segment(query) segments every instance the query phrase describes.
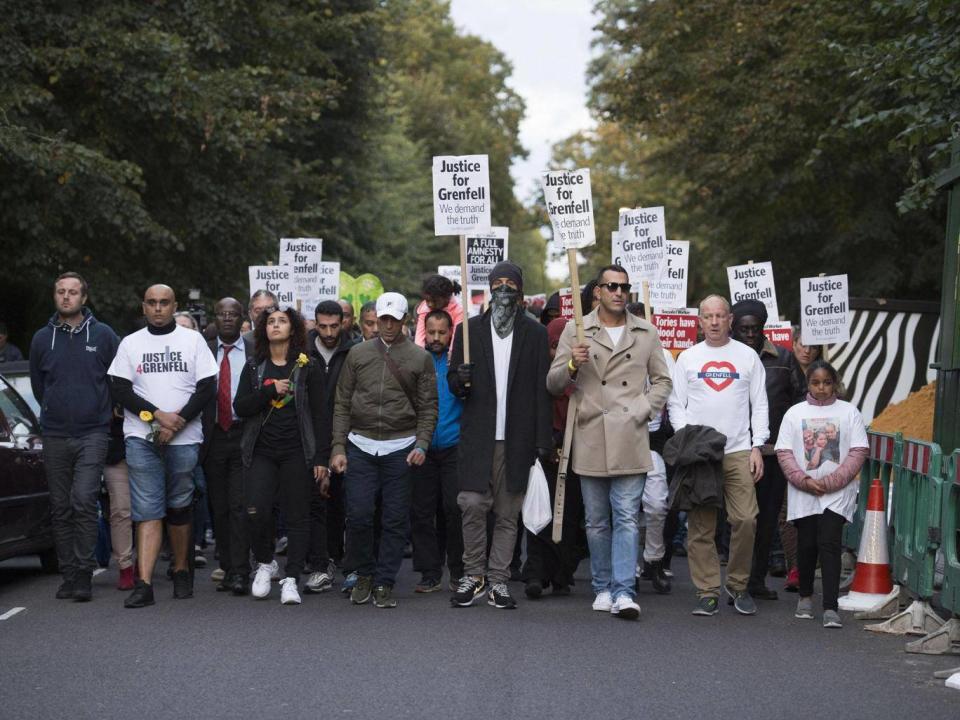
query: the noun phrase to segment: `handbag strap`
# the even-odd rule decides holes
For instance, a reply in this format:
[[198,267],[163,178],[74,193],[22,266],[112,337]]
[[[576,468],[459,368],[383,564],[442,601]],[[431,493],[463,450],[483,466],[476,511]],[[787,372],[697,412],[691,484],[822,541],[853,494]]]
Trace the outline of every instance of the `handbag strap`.
[[387,350],[383,342],[376,338],[374,340],[383,358],[388,369],[395,379],[396,379],[415,412],[417,408],[415,401],[415,393],[413,387],[411,387],[409,374],[399,367],[395,360],[391,356]]
[[553,515],[552,541],[556,544],[561,542],[563,527],[563,514],[565,502],[565,484],[572,443],[572,437],[578,410],[577,396],[575,394],[570,396],[562,449],[560,454],[556,485]]

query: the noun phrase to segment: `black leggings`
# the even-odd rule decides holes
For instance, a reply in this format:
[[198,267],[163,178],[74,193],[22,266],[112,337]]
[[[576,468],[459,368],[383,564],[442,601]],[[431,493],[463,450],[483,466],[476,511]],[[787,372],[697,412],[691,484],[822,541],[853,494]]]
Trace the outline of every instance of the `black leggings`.
[[844,517],[829,510],[825,510],[822,515],[812,515],[794,520],[798,536],[797,559],[799,574],[799,594],[803,597],[812,597],[817,562],[819,558],[821,570],[824,610],[837,610],[841,567],[841,547],[842,531],[845,521]]
[[310,517],[311,493],[314,483],[312,470],[305,462],[303,451],[300,447],[280,453],[258,447],[255,451],[250,467],[246,468],[244,480],[245,504],[250,524],[251,547],[258,563],[271,563],[274,554],[273,509],[275,500],[279,499],[279,504],[286,521],[288,544],[286,570],[286,577],[293,577],[299,581],[304,565],[310,538]]

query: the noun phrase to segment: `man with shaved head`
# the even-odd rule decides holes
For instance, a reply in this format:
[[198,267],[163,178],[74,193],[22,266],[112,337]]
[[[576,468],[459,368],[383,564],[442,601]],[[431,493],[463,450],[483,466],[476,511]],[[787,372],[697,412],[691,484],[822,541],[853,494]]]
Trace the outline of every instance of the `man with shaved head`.
[[177,307],[174,291],[167,285],[157,284],[147,289],[141,304],[147,323],[146,327],[124,338],[109,369],[114,399],[123,406],[125,446],[130,480],[132,518],[137,524],[137,545],[139,574],[133,591],[123,604],[130,609],[155,604],[152,577],[161,544],[165,519],[173,555],[174,598],[182,600],[193,596],[193,581],[188,565],[188,553],[192,545],[193,475],[203,437],[200,413],[216,393],[217,366],[201,334],[177,325],[174,318]]
[[233,406],[245,362],[254,355],[254,343],[245,341],[240,331],[245,310],[236,298],[224,297],[215,306],[216,337],[207,343],[218,368],[215,394],[203,410],[204,439],[200,454],[206,478],[219,559],[220,580],[217,591],[229,591],[236,595],[246,595],[249,583],[249,556],[250,548],[243,497],[241,448],[242,420],[234,413]]

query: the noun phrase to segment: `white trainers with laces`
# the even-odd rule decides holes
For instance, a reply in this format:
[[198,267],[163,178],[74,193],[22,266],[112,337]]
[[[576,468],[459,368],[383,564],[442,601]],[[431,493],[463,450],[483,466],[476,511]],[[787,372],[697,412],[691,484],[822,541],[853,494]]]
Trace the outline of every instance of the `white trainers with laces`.
[[613,605],[612,597],[609,591],[602,591],[596,595],[596,597],[592,605],[592,610],[600,612],[610,612]]
[[285,605],[294,604],[301,604],[301,598],[298,591],[296,578],[288,577],[280,581],[281,591],[281,603]]
[[611,614],[624,619],[635,619],[639,617],[640,613],[640,608],[638,604],[627,595],[620,595],[613,604],[610,610]]
[[279,573],[279,568],[277,563],[274,559],[271,563],[259,563],[255,575],[251,588],[251,594],[256,598],[261,599],[265,598],[269,595],[271,587],[271,580],[274,575]]

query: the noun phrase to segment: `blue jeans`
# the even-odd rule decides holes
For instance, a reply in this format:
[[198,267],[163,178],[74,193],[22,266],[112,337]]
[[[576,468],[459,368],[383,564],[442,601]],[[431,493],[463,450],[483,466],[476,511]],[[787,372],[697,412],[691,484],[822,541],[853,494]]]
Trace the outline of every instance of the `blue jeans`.
[[126,437],[125,444],[131,495],[131,514],[133,521],[138,522],[164,519],[168,510],[188,507],[192,504],[194,488],[194,471],[199,457],[199,444],[179,445],[158,445],[136,437]]
[[[645,474],[603,478],[581,476],[581,487],[585,510],[586,532],[590,553],[592,586],[595,593],[609,591],[614,599],[622,595],[634,597],[635,570],[637,565],[639,532],[638,519],[646,478]],[[611,514],[613,520],[611,534]]]

